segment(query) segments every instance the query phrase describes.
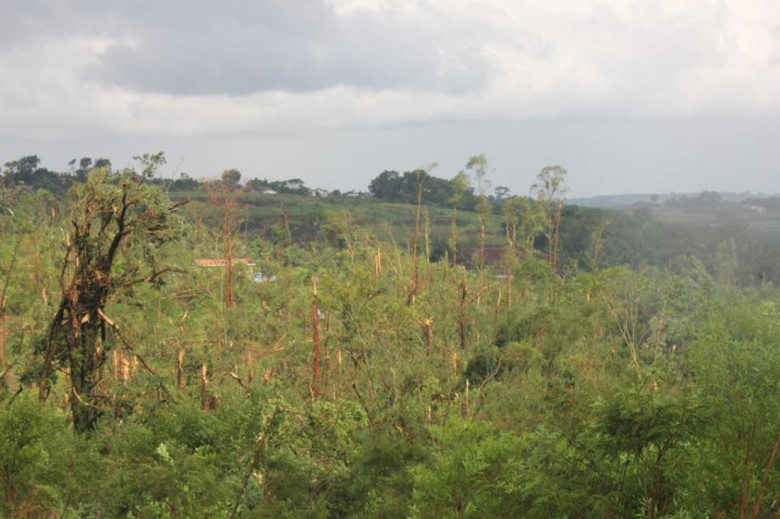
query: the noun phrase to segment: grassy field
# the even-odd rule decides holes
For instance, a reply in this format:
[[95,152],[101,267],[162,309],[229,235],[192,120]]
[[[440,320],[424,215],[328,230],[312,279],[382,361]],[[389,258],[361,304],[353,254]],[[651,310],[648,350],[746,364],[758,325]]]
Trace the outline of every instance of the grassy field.
[[[241,193],[236,209],[237,217],[249,231],[266,234],[275,226],[289,224],[293,240],[297,242],[306,242],[316,240],[324,226],[334,224],[348,214],[353,222],[380,240],[391,240],[401,243],[409,242],[414,233],[417,207],[410,204],[380,202],[372,199],[354,198],[344,196],[323,198],[295,195],[264,195],[253,193]],[[191,200],[183,210],[195,221],[217,223],[222,217],[222,209],[212,202],[206,193],[200,191],[171,193],[171,198],[175,201]],[[424,206],[421,226],[424,233],[427,220],[429,238],[446,241],[451,235],[452,209],[438,206]],[[478,241],[480,225],[476,212],[457,211],[458,240],[466,247],[474,247]],[[503,244],[499,218],[494,216],[490,222],[487,246],[497,246]]]

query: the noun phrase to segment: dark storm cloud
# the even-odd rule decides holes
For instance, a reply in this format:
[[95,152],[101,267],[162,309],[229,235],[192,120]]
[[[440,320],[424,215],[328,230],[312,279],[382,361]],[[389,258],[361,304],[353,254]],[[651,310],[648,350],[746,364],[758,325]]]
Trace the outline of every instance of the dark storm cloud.
[[174,94],[218,94],[237,95],[274,90],[297,91],[314,91],[341,84],[370,90],[393,89],[430,90],[458,93],[477,91],[488,76],[487,66],[477,50],[455,39],[437,40],[421,27],[405,22],[386,13],[379,15],[360,12],[340,16],[328,5],[319,1],[267,0],[260,2],[234,0],[220,3],[198,0],[185,3],[135,2],[97,15],[115,31],[114,35],[130,42],[110,45],[89,75],[104,82],[135,90]]

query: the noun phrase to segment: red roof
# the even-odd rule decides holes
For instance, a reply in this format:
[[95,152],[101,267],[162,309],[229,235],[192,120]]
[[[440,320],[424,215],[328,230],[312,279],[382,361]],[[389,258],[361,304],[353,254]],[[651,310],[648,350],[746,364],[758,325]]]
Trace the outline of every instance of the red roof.
[[[202,267],[223,267],[226,265],[226,261],[223,257],[223,259],[196,259],[195,262],[197,266]],[[234,265],[238,264],[242,264],[250,266],[254,266],[255,262],[248,258],[231,258],[231,264]]]

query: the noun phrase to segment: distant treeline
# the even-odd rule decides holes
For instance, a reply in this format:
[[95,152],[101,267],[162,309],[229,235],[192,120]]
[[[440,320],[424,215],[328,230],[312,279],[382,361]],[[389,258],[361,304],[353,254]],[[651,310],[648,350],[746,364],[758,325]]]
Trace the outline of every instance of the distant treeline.
[[[387,202],[416,203],[420,185],[425,203],[443,206],[451,206],[457,202],[459,209],[472,210],[476,208],[479,198],[465,174],[458,174],[451,180],[433,176],[424,170],[401,172],[386,170],[370,181],[368,191],[373,198]],[[36,190],[43,189],[61,196],[75,183],[85,181],[89,171],[95,168],[113,168],[110,159],[85,157],[71,160],[66,171],[56,171],[40,166],[41,161],[37,154],[6,162],[0,170],[0,181],[5,188],[22,186]],[[276,180],[265,178],[251,178],[244,182],[244,190],[258,192],[270,191],[281,194],[337,196],[347,194],[339,190],[328,191],[307,185],[299,178]],[[187,172],[181,172],[176,179],[157,177],[148,180],[172,192],[195,191],[202,189],[213,180],[192,178]],[[509,189],[499,185],[488,198],[499,201],[509,195]],[[240,181],[242,175],[237,169],[227,170],[236,173]]]
[[[45,190],[56,195],[64,195],[73,184],[85,182],[89,171],[96,168],[112,168],[111,160],[104,158],[89,158],[73,159],[68,163],[69,169],[65,171],[56,171],[40,166],[42,160],[36,155],[29,155],[13,161],[6,162],[0,170],[0,185],[5,188],[20,187],[35,190]],[[259,191],[270,189],[277,193],[306,195],[312,192],[301,179],[271,180],[254,178],[246,182],[245,189]],[[198,191],[212,180],[200,180],[189,176],[186,172],[181,172],[176,180],[157,177],[149,179],[150,183],[163,187],[167,190],[176,192],[187,191]],[[240,180],[241,174],[236,170],[228,170],[235,173]],[[164,162],[164,154],[158,154]]]

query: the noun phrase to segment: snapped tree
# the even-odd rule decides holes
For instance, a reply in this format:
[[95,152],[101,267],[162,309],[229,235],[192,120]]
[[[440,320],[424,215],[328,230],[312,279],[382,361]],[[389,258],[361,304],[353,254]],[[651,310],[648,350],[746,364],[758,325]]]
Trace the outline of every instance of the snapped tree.
[[114,174],[107,168],[92,169],[85,184],[77,186],[70,194],[70,230],[66,234],[66,247],[60,274],[61,299],[51,325],[45,350],[39,396],[43,402],[49,394],[52,368],[59,368],[69,374],[70,390],[70,405],[75,431],[82,432],[94,429],[107,396],[101,393],[102,368],[111,344],[107,340],[107,329],[112,330],[117,326],[104,311],[110,297],[139,283],[154,281],[167,269],[158,267],[153,250],[161,244],[180,235],[180,220],[175,214],[176,207],[160,189],[145,182],[165,160],[162,153],[135,157],[143,165],[140,173],[131,168]]

